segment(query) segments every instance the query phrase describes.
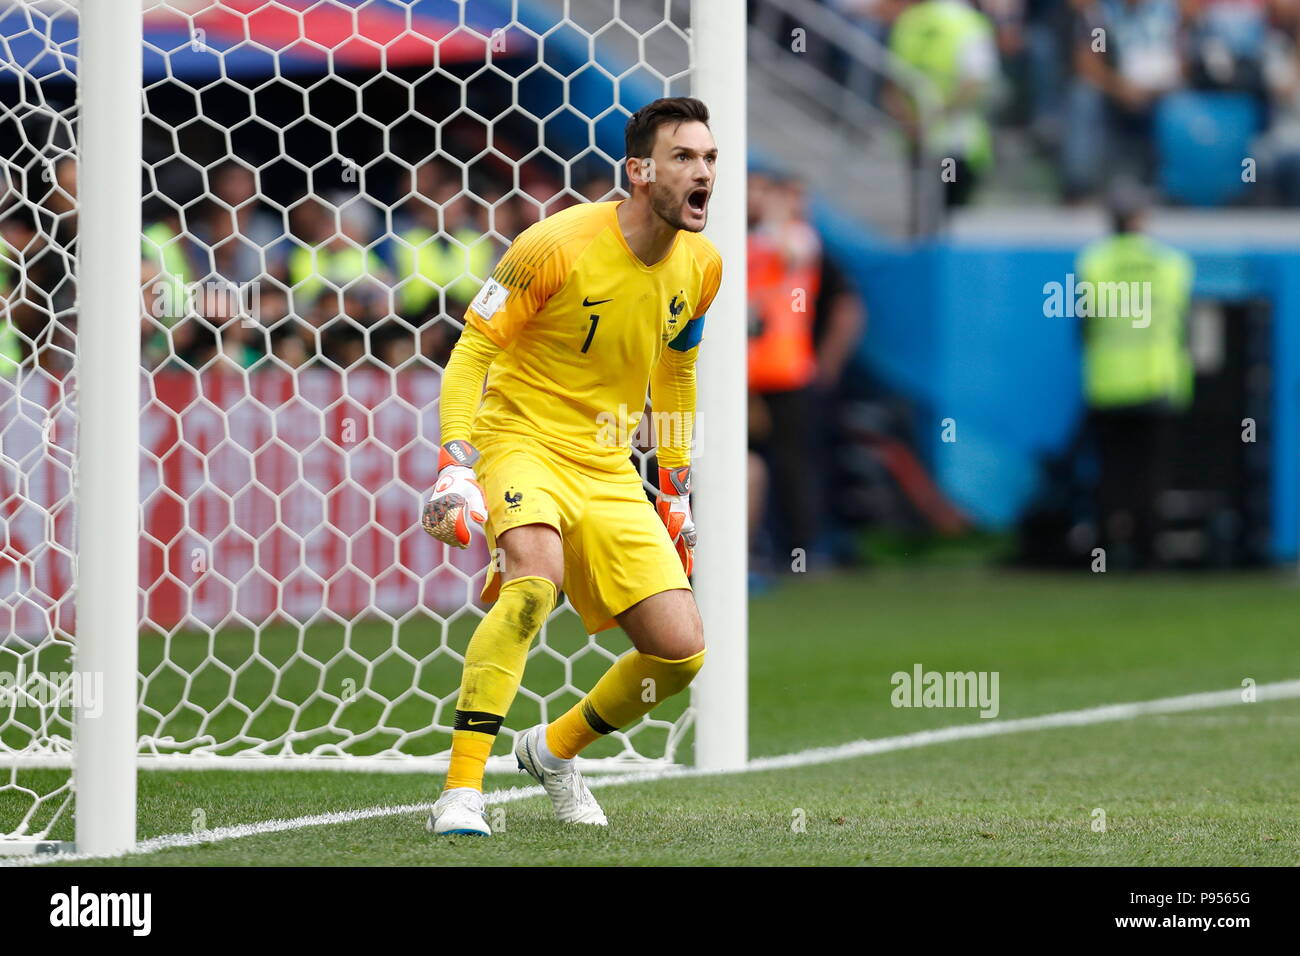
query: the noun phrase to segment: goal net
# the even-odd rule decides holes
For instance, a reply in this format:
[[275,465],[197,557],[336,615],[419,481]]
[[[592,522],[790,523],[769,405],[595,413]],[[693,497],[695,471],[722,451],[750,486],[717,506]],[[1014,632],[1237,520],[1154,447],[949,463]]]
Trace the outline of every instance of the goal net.
[[[468,302],[513,237],[530,223],[575,202],[618,197],[624,120],[649,98],[689,93],[688,8],[668,2],[555,4],[473,0],[144,0],[143,229],[140,238],[140,448],[140,511],[139,753],[142,767],[309,768],[435,770],[449,746],[463,652],[483,609],[477,599],[490,558],[480,537],[467,553],[447,549],[420,530],[419,514],[436,469],[440,377]],[[69,0],[0,0],[0,784],[0,843],[56,839],[70,816],[73,707],[95,708],[95,678],[77,672],[75,484],[78,388],[77,306],[96,290],[78,287],[78,4]],[[567,603],[556,610],[534,645],[500,753],[517,730],[564,712],[627,646],[620,631],[589,637]],[[677,763],[691,710],[678,699],[592,748],[594,770]],[[653,453],[643,433],[633,452],[645,476],[652,475]]]

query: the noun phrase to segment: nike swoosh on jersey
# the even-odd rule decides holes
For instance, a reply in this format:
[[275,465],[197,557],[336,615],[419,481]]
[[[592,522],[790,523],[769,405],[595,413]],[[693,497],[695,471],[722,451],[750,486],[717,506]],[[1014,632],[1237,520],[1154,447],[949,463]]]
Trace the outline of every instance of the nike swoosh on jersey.
[[585,296],[583,302],[583,307],[588,307],[613,301],[612,298],[607,299],[590,301]]

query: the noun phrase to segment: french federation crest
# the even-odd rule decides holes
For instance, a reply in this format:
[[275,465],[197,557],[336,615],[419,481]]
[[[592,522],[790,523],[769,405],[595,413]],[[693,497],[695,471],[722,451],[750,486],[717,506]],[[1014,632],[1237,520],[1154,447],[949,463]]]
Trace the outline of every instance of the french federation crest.
[[679,293],[673,296],[668,306],[669,315],[666,330],[663,337],[664,342],[670,341],[681,328],[679,321],[686,308],[686,300],[684,291],[679,291]]

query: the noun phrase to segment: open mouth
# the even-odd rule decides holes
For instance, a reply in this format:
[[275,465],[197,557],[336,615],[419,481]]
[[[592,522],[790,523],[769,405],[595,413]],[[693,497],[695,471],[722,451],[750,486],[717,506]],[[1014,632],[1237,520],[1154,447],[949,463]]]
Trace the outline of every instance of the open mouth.
[[707,189],[701,188],[695,190],[688,194],[687,203],[693,211],[701,213],[704,211],[708,197],[708,193]]

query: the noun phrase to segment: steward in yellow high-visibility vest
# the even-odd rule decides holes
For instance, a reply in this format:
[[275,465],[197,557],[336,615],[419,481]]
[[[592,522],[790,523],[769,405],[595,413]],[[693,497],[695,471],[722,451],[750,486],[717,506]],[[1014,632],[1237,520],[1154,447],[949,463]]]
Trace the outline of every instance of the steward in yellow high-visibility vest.
[[1084,381],[1086,402],[1093,408],[1112,408],[1164,401],[1177,410],[1187,407],[1192,397],[1193,372],[1186,342],[1185,323],[1194,271],[1189,256],[1142,234],[1121,231],[1088,247],[1080,257],[1077,271],[1080,288],[1085,281],[1092,304],[1084,320]]
[[160,221],[147,225],[143,231],[141,249],[142,259],[158,274],[153,286],[145,290],[145,309],[169,327],[187,313],[186,286],[187,261],[178,232],[168,222]]
[[178,222],[173,214],[148,225],[142,230],[141,257],[144,271],[153,278],[143,288],[143,305],[146,315],[155,320],[154,331],[143,345],[144,361],[151,367],[166,361],[172,350],[169,340],[170,330],[188,314],[190,308],[189,291],[186,283],[189,264],[183,245],[184,240],[177,229]]
[[372,250],[364,250],[348,245],[337,249],[323,245],[315,248],[296,246],[288,258],[289,281],[294,296],[311,303],[327,290],[326,282],[345,292],[358,287],[354,283],[366,278],[380,279],[384,274],[382,259]]
[[20,339],[7,314],[9,307],[8,300],[12,290],[10,279],[10,271],[6,262],[0,261],[0,306],[6,314],[0,314],[0,377],[11,377],[16,374],[23,357],[23,352]]
[[493,247],[489,239],[470,225],[453,230],[450,240],[425,226],[417,226],[401,232],[394,256],[399,283],[398,302],[400,310],[407,316],[420,315],[438,304],[438,292],[445,289],[447,308],[467,306],[492,271],[493,263]]
[[12,377],[18,372],[23,356],[23,352],[19,336],[12,324],[7,318],[0,318],[0,377]]
[[986,115],[988,92],[999,76],[994,27],[988,17],[963,0],[922,0],[907,7],[894,22],[889,39],[889,51],[928,80],[937,99],[927,130],[915,125],[925,118],[911,96],[900,97],[901,89],[893,91],[892,110],[906,112],[905,126],[913,138],[913,148],[921,145],[914,138],[925,132],[928,159],[951,159],[962,166],[955,179],[946,178],[950,203],[961,204],[969,194],[972,182],[990,166],[992,159],[992,137]]
[[1074,284],[1078,292],[1074,312],[1082,319],[1084,396],[1089,408],[1089,427],[1096,444],[1101,469],[1095,498],[1098,539],[1107,562],[1116,569],[1160,565],[1161,499],[1176,479],[1177,433],[1173,424],[1192,401],[1193,369],[1185,331],[1193,280],[1193,267],[1189,256],[1141,233],[1145,200],[1138,186],[1119,187],[1111,194],[1114,234],[1087,247],[1079,257]]

